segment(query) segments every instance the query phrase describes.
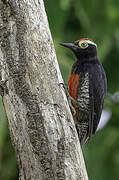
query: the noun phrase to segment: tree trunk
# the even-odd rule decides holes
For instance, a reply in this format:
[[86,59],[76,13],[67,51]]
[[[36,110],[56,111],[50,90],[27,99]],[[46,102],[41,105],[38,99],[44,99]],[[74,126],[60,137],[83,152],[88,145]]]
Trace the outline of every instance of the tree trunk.
[[51,36],[44,8],[43,0],[0,0],[0,81],[1,79],[0,90],[8,119],[11,137],[16,152],[19,168],[19,179],[22,180],[88,180],[84,162],[79,142],[72,117],[63,88],[59,83],[63,82],[59,69]]

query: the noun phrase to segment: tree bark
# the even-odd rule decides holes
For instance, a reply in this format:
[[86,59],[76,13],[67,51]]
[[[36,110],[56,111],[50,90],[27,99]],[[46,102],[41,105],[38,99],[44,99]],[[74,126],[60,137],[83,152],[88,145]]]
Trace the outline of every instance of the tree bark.
[[59,69],[51,36],[48,24],[43,2],[42,0],[0,0],[0,92],[3,97],[3,101],[8,119],[11,137],[17,156],[19,168],[19,179],[22,180],[88,180],[84,162],[78,138],[72,117],[63,88],[59,83],[63,82]]

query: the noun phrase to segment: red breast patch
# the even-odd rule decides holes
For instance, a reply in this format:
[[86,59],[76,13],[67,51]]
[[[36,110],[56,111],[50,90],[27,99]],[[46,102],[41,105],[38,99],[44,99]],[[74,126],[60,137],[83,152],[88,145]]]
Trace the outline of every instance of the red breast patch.
[[68,82],[69,92],[70,96],[76,100],[77,100],[78,96],[78,90],[80,83],[80,76],[81,75],[77,74],[72,73],[69,78]]

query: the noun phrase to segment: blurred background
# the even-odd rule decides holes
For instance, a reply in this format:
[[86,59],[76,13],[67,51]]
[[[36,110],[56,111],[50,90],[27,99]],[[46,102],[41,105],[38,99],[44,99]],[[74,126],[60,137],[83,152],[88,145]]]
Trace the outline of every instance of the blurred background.
[[[65,83],[67,83],[68,77],[71,71],[71,67],[75,60],[73,53],[69,50],[60,46],[58,42],[73,42],[78,39],[86,37],[93,39],[98,46],[98,54],[99,58],[102,63],[105,70],[107,76],[108,86],[108,93],[107,97],[105,101],[103,115],[102,115],[100,127],[98,127],[99,130],[93,138],[92,136],[90,143],[87,143],[83,148],[84,155],[88,173],[90,180],[106,180],[104,179],[113,180],[111,179],[118,180],[119,178],[119,92],[118,94],[119,88],[119,0],[63,0],[52,0],[48,1],[44,1],[51,31],[55,46],[57,56]],[[4,110],[0,98],[0,180],[18,180],[18,173],[16,159],[14,150],[12,146],[9,134],[8,125]]]

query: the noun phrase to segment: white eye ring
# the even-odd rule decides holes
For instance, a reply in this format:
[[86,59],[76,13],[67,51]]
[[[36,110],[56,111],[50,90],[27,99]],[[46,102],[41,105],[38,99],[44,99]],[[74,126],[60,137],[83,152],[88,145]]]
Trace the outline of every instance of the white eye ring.
[[88,47],[88,42],[84,41],[80,41],[78,45],[80,46],[78,47],[82,47],[80,48],[84,49]]

